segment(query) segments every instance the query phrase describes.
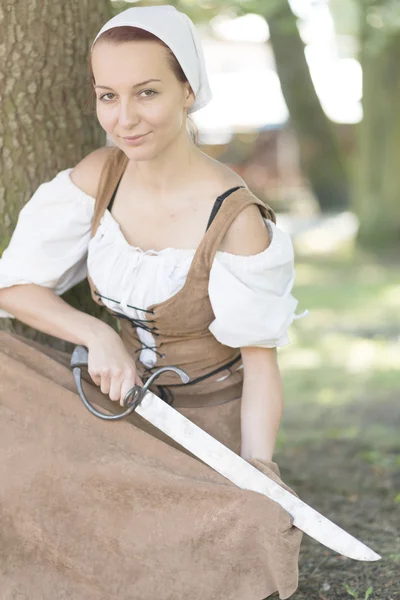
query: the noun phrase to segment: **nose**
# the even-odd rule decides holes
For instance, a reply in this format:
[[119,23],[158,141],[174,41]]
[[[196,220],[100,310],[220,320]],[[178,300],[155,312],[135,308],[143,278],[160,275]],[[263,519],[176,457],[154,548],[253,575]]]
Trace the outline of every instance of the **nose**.
[[119,126],[123,129],[131,129],[135,127],[139,121],[139,116],[137,110],[136,103],[130,99],[120,101],[119,120]]

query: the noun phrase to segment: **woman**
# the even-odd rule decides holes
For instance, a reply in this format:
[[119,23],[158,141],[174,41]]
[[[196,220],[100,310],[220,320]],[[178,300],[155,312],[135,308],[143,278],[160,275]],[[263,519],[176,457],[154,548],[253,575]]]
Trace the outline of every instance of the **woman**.
[[[89,360],[86,394],[96,405],[110,406],[105,397],[122,405],[127,392],[161,366],[175,364],[190,374],[190,384],[180,386],[172,373],[163,373],[152,390],[179,411],[279,483],[279,468],[271,462],[282,412],[282,388],[275,348],[289,343],[286,330],[295,317],[293,250],[289,237],[277,227],[273,211],[254,196],[235,172],[204,154],[193,141],[187,127],[187,115],[205,106],[211,98],[200,42],[191,20],[171,6],[131,7],[104,24],[94,41],[89,59],[99,122],[115,146],[94,150],[73,168],[65,169],[40,186],[22,210],[14,234],[0,261],[0,317],[15,317],[37,329],[88,348]],[[9,562],[2,592],[26,585],[31,598],[51,597],[62,589],[71,598],[137,598],[141,600],[194,598],[259,600],[276,591],[285,599],[297,588],[297,562],[301,534],[281,507],[258,493],[240,490],[135,415],[113,426],[93,418],[81,407],[68,366],[70,356],[3,332],[0,345],[4,441],[7,449],[6,532]],[[59,296],[88,276],[93,299],[121,320],[120,334],[103,322],[66,304]],[[28,552],[37,552],[35,575]],[[24,424],[15,418],[16,411],[26,416]]]

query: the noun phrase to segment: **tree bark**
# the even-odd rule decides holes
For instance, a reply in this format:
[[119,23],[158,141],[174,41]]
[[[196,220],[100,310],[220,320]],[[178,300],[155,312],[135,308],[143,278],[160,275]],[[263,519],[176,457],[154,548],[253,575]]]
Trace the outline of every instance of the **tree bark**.
[[[98,124],[93,105],[86,107],[91,91],[87,59],[92,41],[100,28],[113,14],[109,0],[70,0],[66,2],[53,2],[49,0],[5,0],[0,6],[0,53],[2,64],[0,71],[0,145],[2,152],[0,163],[0,255],[7,246],[16,224],[19,212],[40,184],[53,178],[59,171],[73,166],[84,156],[96,148],[105,145],[105,133]],[[108,319],[104,311],[91,300],[86,280],[64,295],[64,299],[77,308]],[[36,331],[15,319],[0,319],[0,328],[63,348],[70,348],[69,344]]]
[[301,167],[309,182],[322,210],[329,211],[348,208],[349,204],[349,186],[348,175],[332,125],[324,112],[314,87],[304,53],[304,45],[299,33],[295,16],[292,12],[287,0],[281,0],[274,10],[265,14],[270,30],[270,39],[274,53],[277,71],[279,76],[283,94],[289,111],[291,125],[298,139]]
[[358,128],[358,158],[354,199],[354,208],[360,223],[357,239],[360,246],[374,250],[390,250],[400,246],[400,154],[399,150],[400,130],[400,74],[399,70],[400,52],[400,31],[385,32],[382,28],[379,32],[367,23],[365,7],[362,16],[361,39],[362,46],[361,59],[363,70],[363,119]]

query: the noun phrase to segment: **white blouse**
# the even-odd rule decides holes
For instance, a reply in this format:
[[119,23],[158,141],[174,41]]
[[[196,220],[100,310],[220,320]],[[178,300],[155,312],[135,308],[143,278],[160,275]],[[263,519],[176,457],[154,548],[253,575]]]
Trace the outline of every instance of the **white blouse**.
[[[59,296],[90,275],[106,306],[131,318],[146,319],[145,309],[150,305],[160,303],[174,295],[183,287],[195,250],[172,248],[144,251],[128,243],[111,213],[106,209],[94,237],[90,238],[95,199],[76,186],[70,177],[71,167],[56,174],[52,180],[42,183],[20,212],[17,224],[10,241],[0,260],[0,289],[15,285],[35,283],[52,289]],[[267,249],[255,255],[245,256],[217,251],[211,268],[209,282],[209,296],[215,317],[208,329],[220,342],[231,347],[255,346],[264,347],[279,347],[291,343],[286,330],[294,320],[307,315],[308,310],[297,316],[295,312],[298,302],[291,294],[295,278],[293,246],[289,235],[281,230],[270,220],[264,219],[272,240]],[[145,346],[156,346],[151,332],[138,327],[137,332],[144,346],[138,359],[149,368],[157,362],[157,353]],[[12,314],[0,309],[0,317],[16,318]]]

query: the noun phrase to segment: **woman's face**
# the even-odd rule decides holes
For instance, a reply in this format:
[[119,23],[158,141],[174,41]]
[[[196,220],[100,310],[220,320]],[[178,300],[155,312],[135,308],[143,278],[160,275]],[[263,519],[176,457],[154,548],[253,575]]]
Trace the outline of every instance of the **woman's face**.
[[[100,124],[113,142],[125,152],[128,157],[137,160],[147,160],[155,157],[174,141],[180,133],[186,133],[186,111],[193,103],[195,99],[188,83],[182,84],[176,77],[167,60],[167,50],[157,42],[147,41],[136,41],[114,44],[99,40],[92,51],[92,66],[95,82],[96,104],[97,117]],[[133,144],[124,139],[127,136],[145,136]]]

